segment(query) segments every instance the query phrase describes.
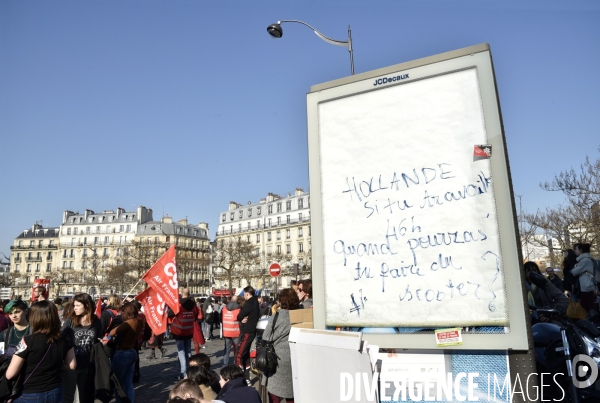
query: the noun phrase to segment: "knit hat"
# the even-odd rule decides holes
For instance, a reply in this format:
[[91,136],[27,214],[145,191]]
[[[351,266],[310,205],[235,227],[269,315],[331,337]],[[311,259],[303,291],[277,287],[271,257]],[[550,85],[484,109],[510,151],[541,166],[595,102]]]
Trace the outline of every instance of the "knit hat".
[[27,309],[29,308],[28,304],[24,301],[20,299],[16,299],[18,300],[12,300],[7,303],[4,308],[4,312],[8,313],[10,314],[15,305],[19,303],[24,305],[26,310]]

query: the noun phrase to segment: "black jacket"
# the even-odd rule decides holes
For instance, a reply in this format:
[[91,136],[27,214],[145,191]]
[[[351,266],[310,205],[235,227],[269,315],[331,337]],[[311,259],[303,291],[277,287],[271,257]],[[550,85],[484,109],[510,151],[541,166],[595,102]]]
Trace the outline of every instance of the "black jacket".
[[230,380],[224,385],[217,396],[216,400],[221,400],[227,403],[261,403],[260,395],[254,388],[247,386],[244,377],[239,377]]
[[241,324],[240,333],[255,333],[257,324],[260,317],[260,312],[258,300],[257,296],[253,296],[247,300],[241,309],[239,313],[237,319],[239,323],[246,317],[248,317],[248,322]]

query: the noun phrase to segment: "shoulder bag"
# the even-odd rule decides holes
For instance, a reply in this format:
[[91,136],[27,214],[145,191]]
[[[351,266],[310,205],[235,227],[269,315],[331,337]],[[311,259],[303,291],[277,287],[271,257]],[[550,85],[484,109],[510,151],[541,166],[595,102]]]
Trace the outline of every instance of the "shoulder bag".
[[277,363],[278,357],[275,351],[273,338],[275,325],[279,314],[279,312],[277,312],[274,317],[272,322],[270,339],[269,341],[262,339],[258,340],[256,344],[256,357],[255,361],[256,367],[259,371],[264,372],[271,373],[275,371],[277,367],[278,361]]

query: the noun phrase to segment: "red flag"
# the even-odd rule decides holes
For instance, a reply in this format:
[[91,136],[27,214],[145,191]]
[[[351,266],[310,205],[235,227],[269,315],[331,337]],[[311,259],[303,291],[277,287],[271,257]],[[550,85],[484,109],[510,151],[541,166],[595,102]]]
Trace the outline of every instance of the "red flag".
[[178,281],[177,277],[175,253],[175,245],[172,245],[144,275],[142,279],[161,296],[162,300],[172,309],[176,315],[179,311]]
[[150,327],[155,335],[159,335],[166,332],[167,324],[167,311],[166,306],[160,294],[151,287],[149,287],[135,297],[142,304],[146,318],[146,322]]
[[102,313],[102,297],[100,293],[96,306],[95,314],[99,319]]

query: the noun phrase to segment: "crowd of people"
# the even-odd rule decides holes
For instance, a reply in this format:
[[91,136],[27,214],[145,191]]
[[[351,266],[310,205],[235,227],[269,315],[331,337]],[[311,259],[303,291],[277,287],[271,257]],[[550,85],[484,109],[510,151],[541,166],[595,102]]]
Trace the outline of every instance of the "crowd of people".
[[[546,308],[552,308],[565,315],[570,304],[579,304],[588,315],[591,311],[600,312],[599,302],[600,298],[600,293],[598,286],[600,275],[595,268],[595,261],[591,255],[591,245],[586,243],[576,243],[572,249],[563,250],[563,260],[562,265],[563,279],[556,275],[555,270],[549,266],[546,270],[546,276],[543,275],[539,267],[535,262],[529,261],[524,264],[528,301],[529,305]],[[533,321],[547,321],[543,316],[539,317],[533,311],[532,316]]]
[[[294,402],[291,360],[288,338],[291,326],[289,311],[303,308],[308,309],[312,308],[312,280],[302,280],[298,282],[293,281],[291,288],[283,289],[275,299],[259,295],[252,286],[245,287],[242,295],[218,299],[211,296],[202,301],[193,302],[186,289],[182,292],[178,314],[168,312],[171,319],[170,334],[177,342],[180,370],[179,381],[170,394],[170,401],[177,402],[185,400],[190,403],[207,401],[231,403],[258,403],[262,401],[256,389],[251,386],[251,348],[257,337],[273,342],[278,364],[274,371],[261,374],[261,385],[267,390],[270,403]],[[215,329],[219,329],[219,337],[224,343],[222,366],[219,375],[210,372],[210,362],[206,355],[198,352],[206,342],[218,339],[214,335]],[[261,336],[257,328],[260,318],[269,319]],[[199,356],[204,359],[203,364],[192,364]],[[196,354],[191,356],[191,347],[192,341],[196,347]]]

